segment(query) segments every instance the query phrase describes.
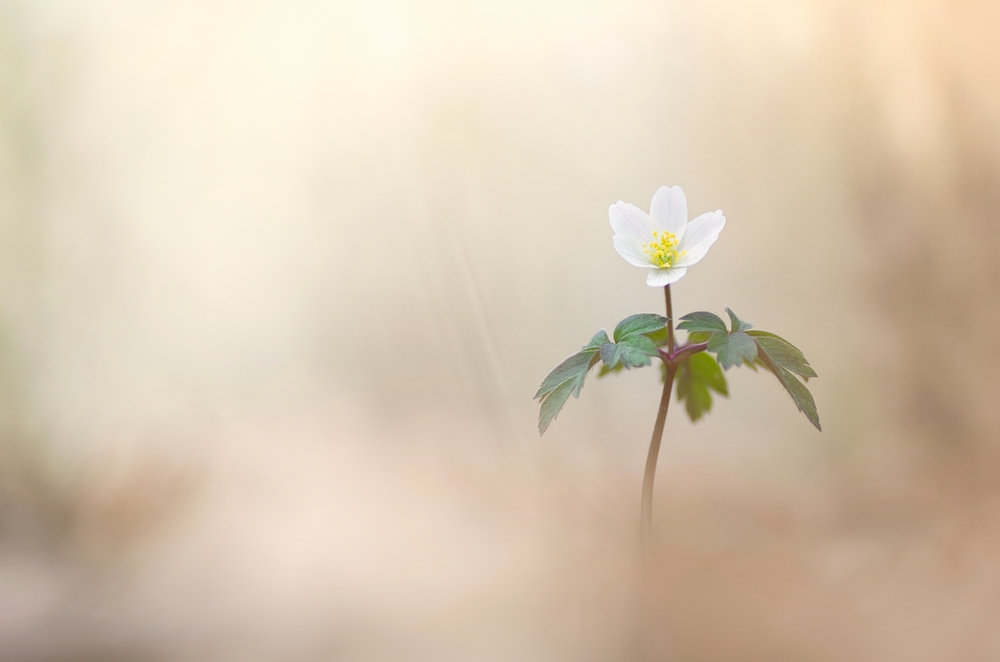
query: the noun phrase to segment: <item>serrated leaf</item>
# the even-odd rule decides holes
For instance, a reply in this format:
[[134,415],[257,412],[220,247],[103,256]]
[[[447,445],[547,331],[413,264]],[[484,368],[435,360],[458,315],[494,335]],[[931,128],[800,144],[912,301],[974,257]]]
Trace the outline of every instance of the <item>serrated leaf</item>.
[[711,339],[713,333],[705,332],[688,332],[687,341],[692,344],[706,342]]
[[730,318],[731,324],[731,333],[742,332],[750,329],[754,326],[739,319],[732,310],[726,307],[726,311]]
[[586,371],[583,372],[579,379],[574,391],[574,397],[579,397],[580,392],[582,389],[586,375],[592,367],[593,368],[600,360],[600,355],[598,351],[591,354],[591,359]]
[[692,369],[708,387],[721,395],[728,397],[729,395],[727,382],[724,374],[716,360],[707,353],[698,353],[691,356],[695,362],[691,364]]
[[606,331],[602,329],[594,335],[588,344],[583,347],[580,351],[566,359],[555,368],[549,374],[543,381],[533,399],[538,399],[561,384],[568,379],[574,378],[585,365],[584,375],[599,359],[598,353],[602,344],[609,341]]
[[567,381],[577,377],[582,370],[585,375],[591,364],[591,360],[596,354],[592,351],[581,351],[569,357],[562,362],[547,375],[533,398],[538,399]]
[[709,412],[712,406],[711,389],[724,396],[728,396],[728,389],[724,374],[716,360],[707,353],[698,353],[691,356],[679,365],[677,373],[677,397],[679,402],[684,402],[686,410],[692,422],[699,420],[704,414]]
[[644,335],[654,342],[657,347],[662,347],[667,345],[669,340],[669,334],[667,328],[665,327],[661,329]]
[[649,313],[642,313],[629,316],[621,321],[616,327],[613,333],[614,342],[620,342],[624,339],[630,337],[654,332],[664,328],[669,319],[660,315]]
[[618,343],[621,348],[622,356],[622,362],[626,364],[626,368],[645,366],[650,364],[650,357],[654,357],[658,356],[658,350],[654,342],[644,335],[633,335],[625,337]]
[[801,382],[789,371],[779,367],[781,374],[779,378],[783,385],[792,397],[797,407],[817,429],[821,432],[822,430],[818,415],[817,407],[814,399],[807,387]]
[[626,336],[618,343],[604,343],[601,347],[601,358],[607,368],[613,369],[620,365],[627,369],[646,366],[650,364],[650,357],[657,356],[658,352],[655,344],[647,337],[640,335]]
[[571,394],[578,398],[584,384],[587,373],[601,359],[599,351],[595,348],[586,348],[564,361],[546,377],[535,398],[541,398],[541,404],[539,416],[539,430],[542,435],[556,416]]
[[619,364],[620,356],[618,352],[619,347],[616,343],[608,342],[603,344],[600,349],[600,353],[601,359],[605,367],[616,368]]
[[685,330],[691,332],[701,332],[710,333],[719,332],[726,333],[727,329],[723,320],[712,312],[700,311],[688,314],[680,318],[682,320],[677,326],[678,329]]
[[589,370],[601,360],[600,345],[608,341],[607,333],[601,329],[580,351],[566,359],[550,372],[536,392],[535,399],[542,398],[539,416],[539,430],[542,435],[571,394],[578,398]]
[[817,377],[816,373],[805,358],[801,351],[792,344],[775,334],[763,331],[752,330],[747,332],[757,343],[761,352],[765,352],[774,363],[786,369],[807,379]]
[[597,374],[597,378],[602,378],[610,374],[614,373],[618,373],[624,370],[624,365],[618,363],[615,367],[611,367],[603,363]]
[[[572,393],[579,393],[579,389],[576,381],[571,379],[562,383],[554,389],[550,391],[542,398],[540,410],[538,427],[540,435],[544,434],[550,424],[556,417]],[[582,385],[582,378],[579,383]]]
[[623,343],[618,344],[621,363],[628,369],[648,366],[651,362],[650,356],[642,350],[633,346]]
[[[656,325],[663,323],[664,326],[648,333],[643,332],[643,328],[649,328],[653,323],[638,325],[630,325],[625,334],[619,334],[620,340],[617,344],[609,341],[602,343],[601,355],[603,364],[598,374],[598,378],[627,369],[649,365],[648,357],[658,356],[657,347],[666,343],[667,335],[665,325],[668,318],[657,316],[652,316],[660,318]],[[625,321],[640,316],[632,316]]]
[[815,401],[808,389],[794,374],[773,362],[766,354],[759,354],[762,364],[775,375],[792,398],[797,407],[818,430],[822,432]]
[[604,343],[609,342],[609,338],[605,330],[603,328],[595,334],[588,344],[584,346],[581,351],[599,351],[600,346]]
[[725,335],[716,332],[708,341],[708,350],[716,353],[718,361],[724,370],[751,362],[755,359],[758,353],[757,345],[751,337],[742,332],[736,332]]

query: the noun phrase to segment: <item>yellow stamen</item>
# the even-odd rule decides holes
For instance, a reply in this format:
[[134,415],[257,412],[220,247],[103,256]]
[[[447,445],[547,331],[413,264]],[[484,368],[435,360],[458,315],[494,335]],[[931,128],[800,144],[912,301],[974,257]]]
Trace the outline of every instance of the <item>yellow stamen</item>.
[[673,266],[681,256],[685,255],[687,251],[677,251],[677,247],[678,241],[673,233],[667,232],[660,233],[656,231],[652,233],[655,241],[642,244],[643,252],[651,257],[651,261],[660,268],[667,268]]

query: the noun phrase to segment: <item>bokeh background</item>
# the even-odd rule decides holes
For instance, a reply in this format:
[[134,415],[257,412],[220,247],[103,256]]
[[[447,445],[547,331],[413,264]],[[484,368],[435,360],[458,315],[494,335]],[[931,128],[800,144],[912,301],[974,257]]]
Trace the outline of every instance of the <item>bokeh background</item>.
[[[0,1],[0,657],[14,662],[302,660],[609,660],[633,656],[638,625],[647,622],[660,660],[873,661],[1000,660],[1000,345],[996,341],[1000,310],[1000,4],[986,0],[823,0],[551,2],[103,1]],[[638,569],[638,507],[643,464],[659,394],[652,369],[589,382],[539,440],[533,391],[548,370],[597,331],[636,311],[660,311],[663,297],[613,251],[606,207],[620,198],[646,208],[657,186],[683,185],[692,214],[722,208],[729,223],[707,258],[675,287],[675,312],[732,307],[743,318],[795,341],[821,375],[811,384],[825,429],[818,434],[768,375],[730,371],[731,398],[694,426],[675,408],[661,453],[655,507],[657,546],[650,572]]]

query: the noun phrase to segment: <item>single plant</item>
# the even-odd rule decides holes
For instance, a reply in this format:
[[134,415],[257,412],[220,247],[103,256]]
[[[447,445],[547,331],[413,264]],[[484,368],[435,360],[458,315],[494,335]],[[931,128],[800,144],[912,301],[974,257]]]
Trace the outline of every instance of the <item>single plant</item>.
[[666,316],[644,312],[626,317],[615,328],[611,338],[603,328],[579,351],[562,362],[544,379],[534,398],[540,399],[539,434],[543,434],[570,396],[579,397],[587,373],[601,362],[598,378],[620,370],[650,366],[652,357],[662,360],[663,390],[648,453],[643,484],[641,508],[642,547],[647,556],[652,544],[652,496],[658,455],[673,387],[676,380],[678,400],[683,402],[691,421],[697,421],[710,411],[713,403],[712,392],[729,397],[725,373],[732,367],[764,368],[775,376],[810,422],[821,431],[815,400],[803,382],[818,376],[798,348],[775,334],[754,329],[726,307],[730,323],[728,328],[722,318],[710,312],[695,312],[682,316],[676,329],[688,331],[686,345],[676,345],[670,287],[706,255],[726,223],[721,210],[700,215],[689,222],[685,195],[680,187],[661,187],[655,194],[648,214],[635,206],[620,201],[608,209],[616,250],[629,264],[649,270],[646,281],[649,286],[664,288]]

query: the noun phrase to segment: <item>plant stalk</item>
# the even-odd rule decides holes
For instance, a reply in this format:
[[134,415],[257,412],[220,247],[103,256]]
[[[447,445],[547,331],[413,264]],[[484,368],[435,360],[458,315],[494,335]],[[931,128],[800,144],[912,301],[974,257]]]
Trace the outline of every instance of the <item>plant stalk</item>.
[[643,484],[641,510],[641,541],[643,556],[646,561],[650,560],[652,549],[652,514],[653,492],[657,462],[677,365],[673,360],[674,350],[674,334],[670,285],[664,287],[665,296],[668,338],[667,349],[669,358],[665,360],[665,377],[661,399],[648,453]]

